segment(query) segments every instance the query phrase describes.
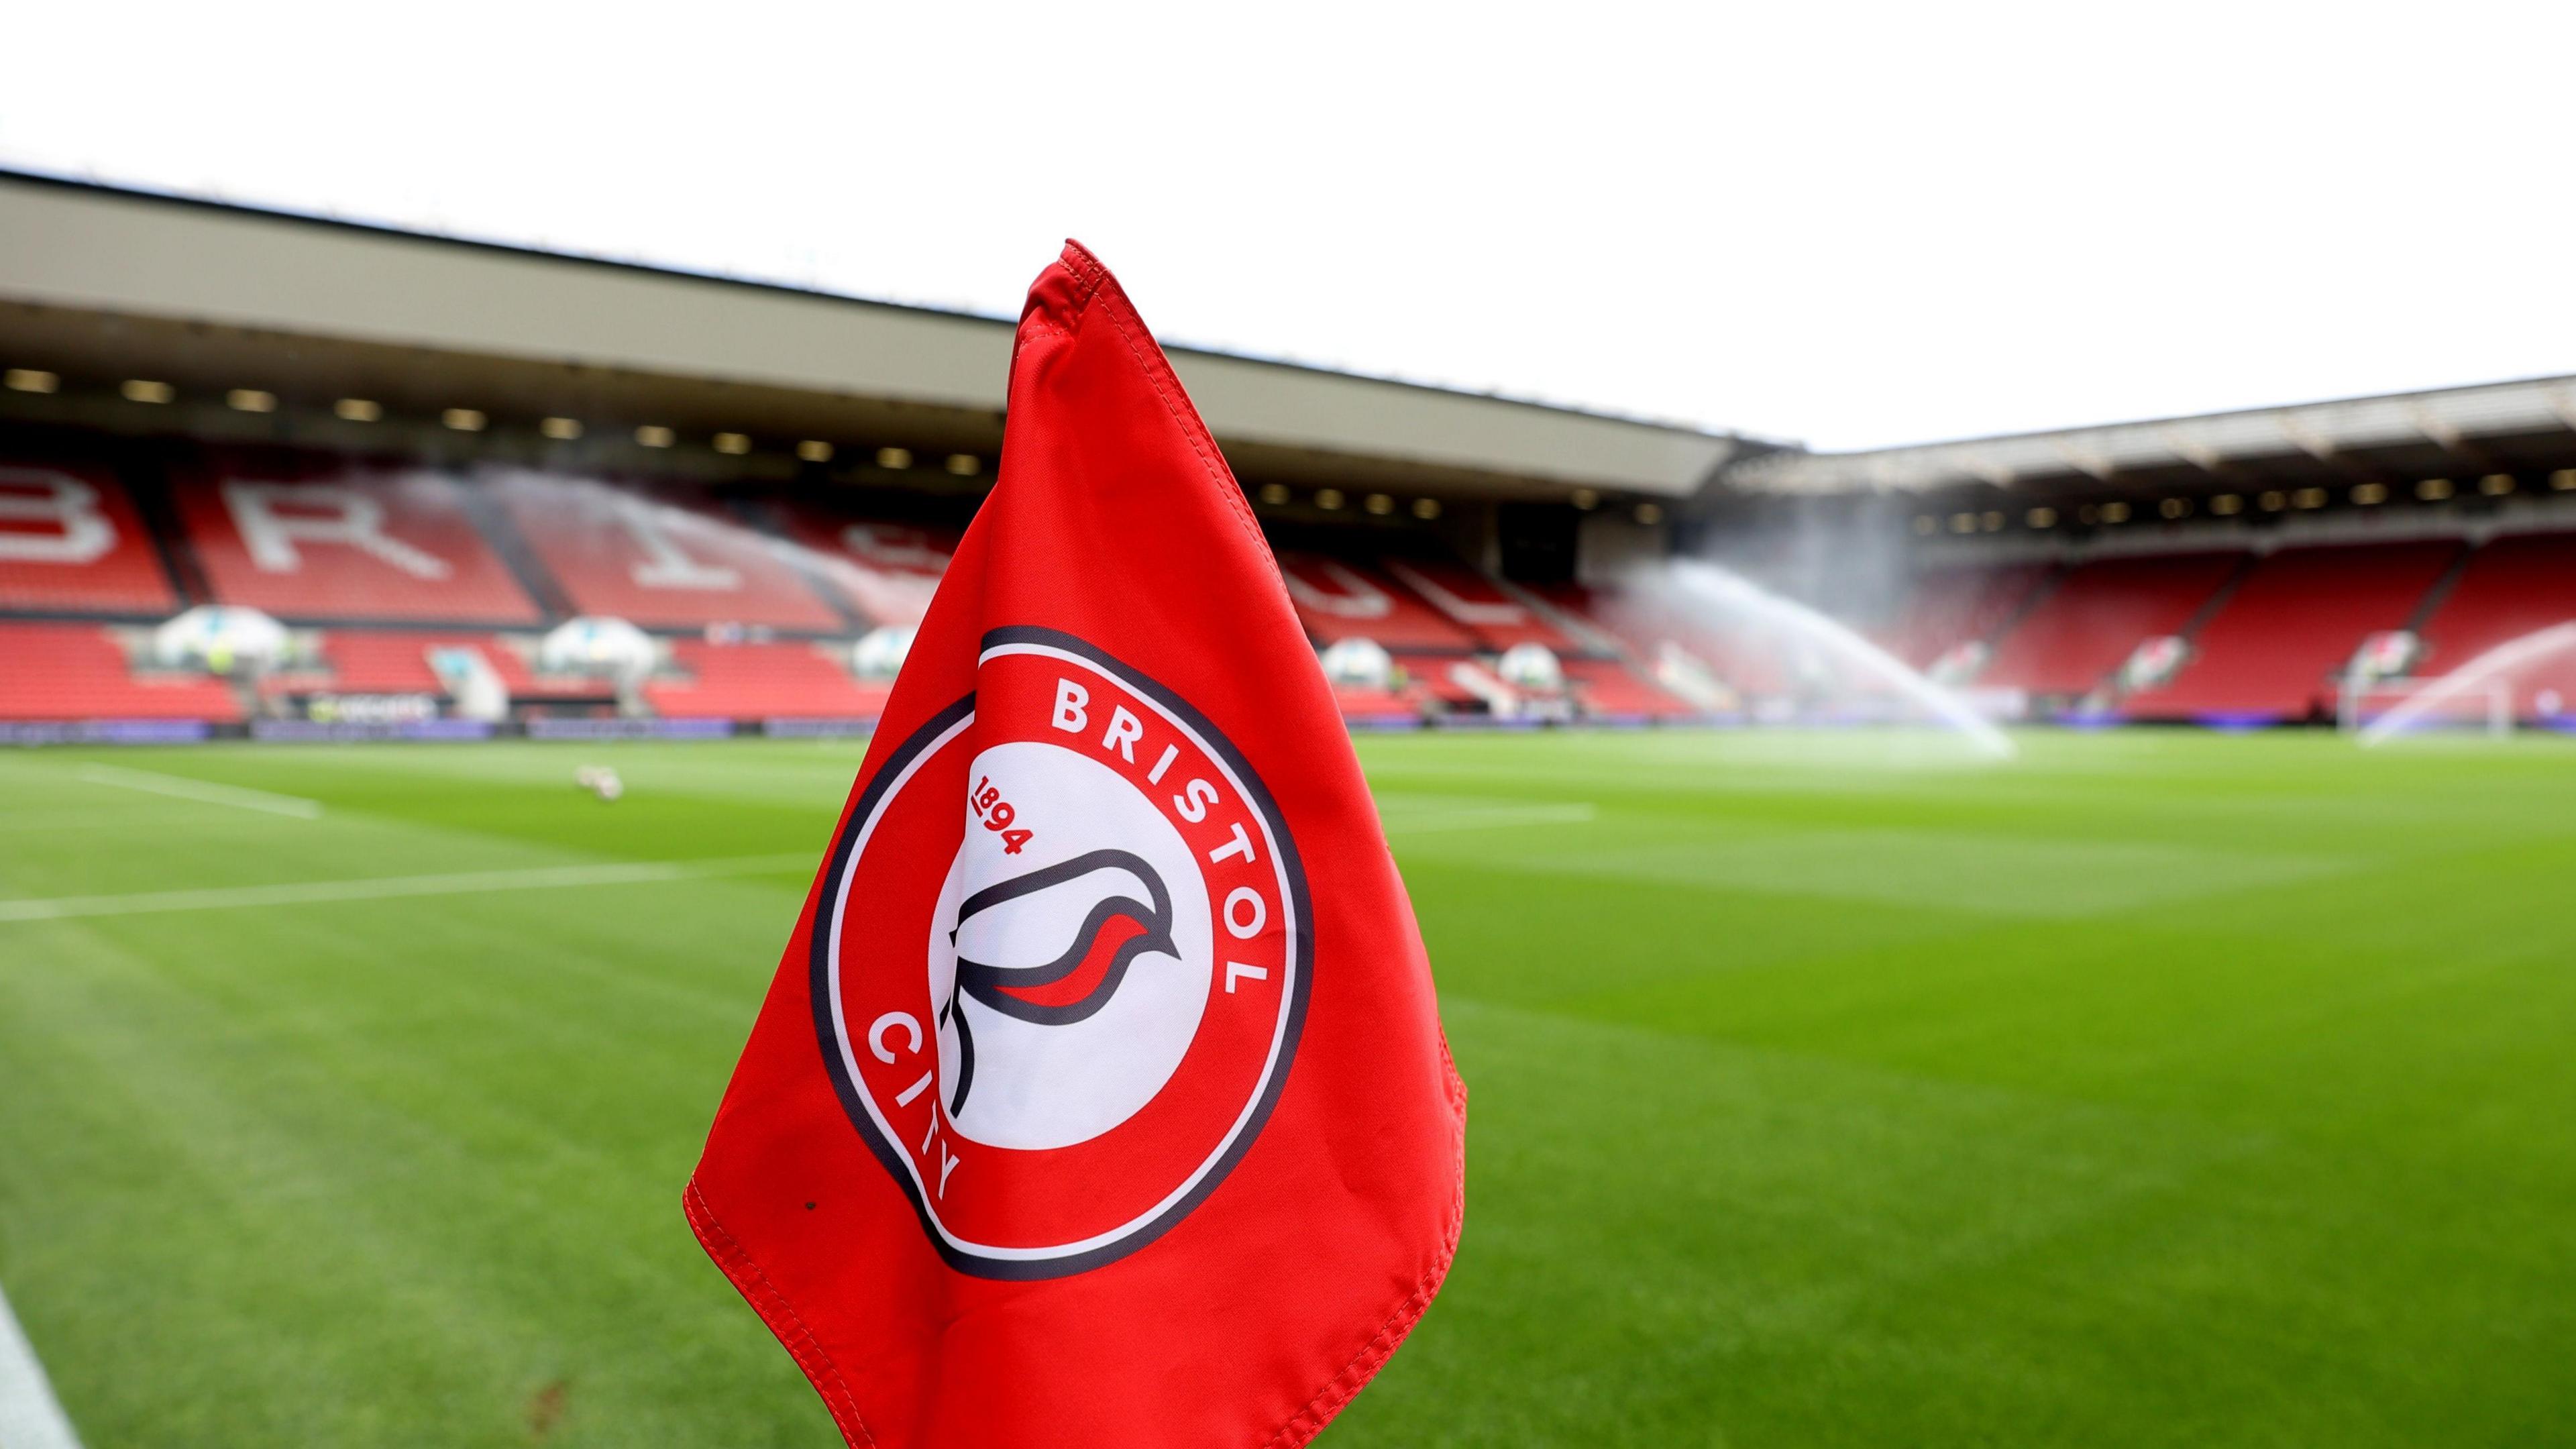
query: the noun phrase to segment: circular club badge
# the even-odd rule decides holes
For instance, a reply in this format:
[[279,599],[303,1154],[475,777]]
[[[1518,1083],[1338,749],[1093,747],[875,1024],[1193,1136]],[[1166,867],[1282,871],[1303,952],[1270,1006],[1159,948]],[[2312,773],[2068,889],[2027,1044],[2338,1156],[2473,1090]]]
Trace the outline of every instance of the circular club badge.
[[811,945],[816,1024],[825,1059],[851,1121],[914,1204],[927,1234],[951,1267],[981,1276],[1027,1280],[1083,1272],[1141,1248],[1205,1200],[1250,1146],[1281,1091],[1302,1025],[1313,951],[1305,878],[1281,814],[1240,754],[1178,695],[1070,635],[1023,627],[987,635],[973,693],[935,716],[884,760],[836,843]]

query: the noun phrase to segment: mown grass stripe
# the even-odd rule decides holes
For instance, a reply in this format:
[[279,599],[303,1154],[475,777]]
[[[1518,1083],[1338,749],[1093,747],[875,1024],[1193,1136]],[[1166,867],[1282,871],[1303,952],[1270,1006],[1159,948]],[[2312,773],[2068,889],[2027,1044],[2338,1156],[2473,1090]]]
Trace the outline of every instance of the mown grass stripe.
[[205,803],[216,804],[305,820],[320,819],[324,808],[318,801],[166,774],[95,763],[84,764],[76,774],[83,781]]
[[266,885],[0,901],[0,922],[14,922],[312,904],[505,891],[628,885],[794,870],[813,866],[814,856],[802,852],[689,861],[620,862],[554,867],[284,883]]

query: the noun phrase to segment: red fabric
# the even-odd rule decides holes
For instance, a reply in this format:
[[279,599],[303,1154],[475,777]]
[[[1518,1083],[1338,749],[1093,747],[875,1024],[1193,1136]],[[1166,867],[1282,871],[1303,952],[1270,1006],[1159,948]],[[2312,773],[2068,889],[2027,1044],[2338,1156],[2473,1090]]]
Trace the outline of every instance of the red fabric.
[[55,611],[110,611],[165,616],[178,611],[179,600],[155,553],[140,514],[113,475],[103,466],[0,459],[0,608]]
[[[926,616],[685,1198],[698,1237],[803,1367],[854,1446],[1196,1448],[1303,1445],[1359,1390],[1425,1310],[1453,1258],[1463,1215],[1464,1090],[1448,1060],[1419,933],[1330,694],[1239,489],[1124,293],[1086,252],[1072,245],[1033,287],[1014,351],[1004,465]],[[1059,1010],[1047,993],[970,986],[970,971],[1008,978],[975,934],[994,919],[1030,934],[1039,875],[1097,904],[1056,965],[1109,1003],[1084,1022],[1030,1026],[996,1013]],[[1139,1105],[1089,1136],[996,1145],[993,1122],[1042,1125],[1106,1102],[1107,1069],[1150,1058],[1161,1038],[1096,1033],[1179,1001],[1194,1012],[1170,1074]],[[971,1076],[961,1067],[967,1022],[979,1041]],[[1133,761],[1110,745],[1134,726]]]

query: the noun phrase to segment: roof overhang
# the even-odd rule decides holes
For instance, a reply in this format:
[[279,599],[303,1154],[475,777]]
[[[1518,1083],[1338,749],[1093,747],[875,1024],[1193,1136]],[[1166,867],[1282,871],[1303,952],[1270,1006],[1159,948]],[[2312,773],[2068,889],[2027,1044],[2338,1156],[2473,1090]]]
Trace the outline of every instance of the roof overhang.
[[1726,483],[1744,492],[1783,494],[1925,493],[1966,484],[2038,492],[2145,486],[2235,486],[2248,479],[2407,478],[2454,471],[2480,473],[2561,464],[2576,451],[2576,376],[2549,378],[1847,453],[1778,452],[1747,458],[1725,472]]
[[[0,351],[10,363],[107,378],[143,376],[204,388],[254,387],[320,404],[358,389],[394,408],[477,408],[498,421],[557,413],[792,438],[837,436],[972,450],[997,447],[1013,326],[1004,320],[0,172]],[[1664,425],[1202,351],[1173,349],[1173,363],[1229,457],[1247,477],[1496,496],[1560,497],[1576,487],[1677,499],[1699,490],[1739,450],[1736,438]]]

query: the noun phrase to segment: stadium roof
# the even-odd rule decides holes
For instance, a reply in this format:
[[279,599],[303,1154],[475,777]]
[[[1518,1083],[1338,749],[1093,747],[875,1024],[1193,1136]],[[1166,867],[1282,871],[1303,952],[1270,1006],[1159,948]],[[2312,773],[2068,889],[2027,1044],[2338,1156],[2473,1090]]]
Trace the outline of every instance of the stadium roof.
[[[0,171],[0,361],[77,377],[162,379],[185,389],[253,388],[319,407],[353,391],[419,417],[472,408],[502,427],[552,414],[667,427],[701,439],[718,432],[988,451],[998,446],[1012,324],[1003,320]],[[1741,446],[1726,435],[1204,351],[1173,349],[1174,364],[1239,471],[1256,478],[1494,496],[1563,497],[1578,488],[1669,499],[1696,493]]]
[[2402,479],[2454,472],[2500,472],[2560,466],[2576,453],[2576,377],[2554,377],[2467,387],[1843,453],[1771,452],[1744,458],[1723,474],[1728,486],[1747,492],[1797,494],[1918,493],[1973,483],[2025,492],[2084,491],[2101,487],[2232,487],[2250,480]]

